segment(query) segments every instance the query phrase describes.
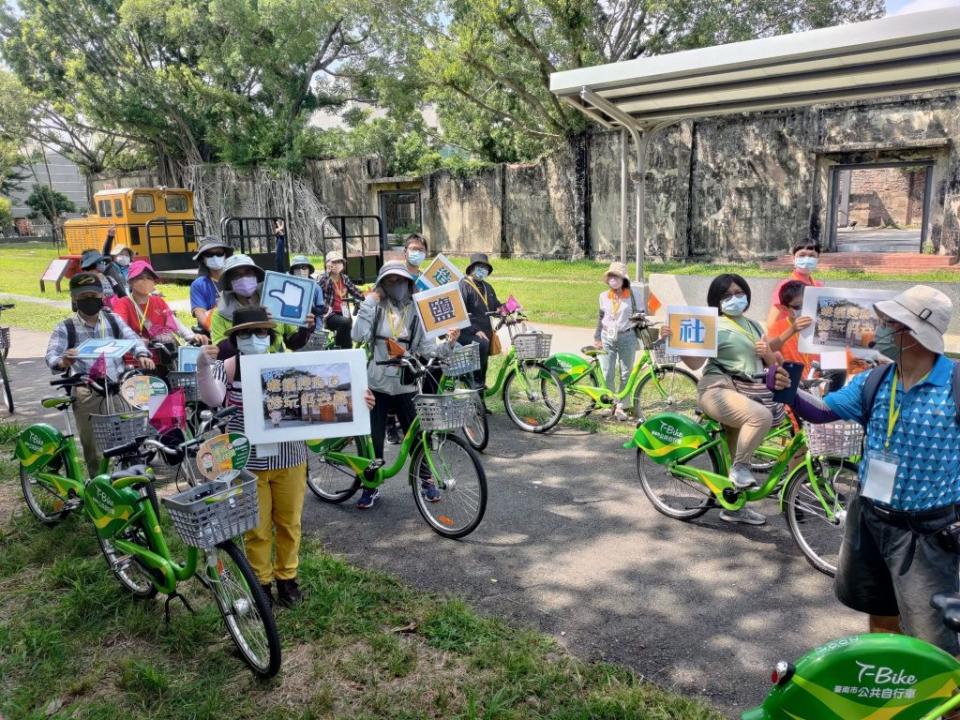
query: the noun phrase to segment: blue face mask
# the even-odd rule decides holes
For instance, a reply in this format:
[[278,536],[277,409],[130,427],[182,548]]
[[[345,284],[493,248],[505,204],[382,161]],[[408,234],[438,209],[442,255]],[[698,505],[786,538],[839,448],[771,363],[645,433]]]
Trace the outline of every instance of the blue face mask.
[[409,264],[413,266],[418,267],[423,263],[426,257],[426,252],[419,250],[412,250],[408,252],[407,257]]
[[735,296],[727,298],[721,301],[720,309],[723,314],[728,316],[735,317],[742,315],[749,305],[749,301],[745,295],[740,296]]
[[794,263],[797,270],[807,274],[812,273],[816,268],[818,264],[818,258],[808,256],[796,257]]
[[485,279],[489,274],[488,268],[483,267],[479,267],[474,270],[473,274],[476,279],[481,281]]
[[263,354],[268,351],[271,343],[271,339],[269,335],[262,337],[256,335],[252,335],[244,338],[238,337],[236,343],[237,348],[242,355],[250,355]]

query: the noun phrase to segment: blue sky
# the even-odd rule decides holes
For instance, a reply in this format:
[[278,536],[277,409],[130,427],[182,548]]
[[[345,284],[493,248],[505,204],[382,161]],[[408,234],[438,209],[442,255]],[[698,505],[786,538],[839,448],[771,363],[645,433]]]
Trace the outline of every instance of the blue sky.
[[887,15],[899,14],[905,12],[915,12],[951,6],[960,6],[960,0],[886,0]]

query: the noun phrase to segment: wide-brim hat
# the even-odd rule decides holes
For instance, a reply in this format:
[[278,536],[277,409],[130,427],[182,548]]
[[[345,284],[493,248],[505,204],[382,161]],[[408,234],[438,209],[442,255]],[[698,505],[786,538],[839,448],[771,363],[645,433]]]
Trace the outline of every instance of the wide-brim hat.
[[227,258],[221,273],[218,284],[221,291],[229,290],[229,277],[232,271],[241,268],[252,268],[258,278],[258,282],[263,282],[265,275],[264,270],[256,265],[254,261],[248,255],[240,254],[234,254]]
[[468,275],[472,274],[473,269],[476,265],[481,264],[487,268],[489,274],[492,274],[493,268],[489,261],[487,254],[483,253],[473,253],[470,258],[470,262],[466,269],[466,274]]
[[414,278],[407,269],[405,263],[401,261],[390,261],[383,264],[379,272],[375,283],[375,287],[380,287],[382,282],[386,277],[393,276],[401,277],[406,280],[412,285],[414,282]]
[[81,269],[87,270],[95,266],[100,261],[105,259],[100,251],[93,249],[87,249],[82,252],[80,261]]
[[612,275],[620,278],[629,281],[629,277],[626,265],[623,263],[613,261],[603,275],[604,279],[606,279]]
[[249,306],[235,309],[233,317],[234,324],[224,332],[228,336],[243,330],[268,329],[273,330],[277,328],[277,323],[269,318],[266,308],[262,306]]
[[204,253],[210,250],[221,248],[225,250],[228,257],[233,254],[233,248],[225,242],[214,236],[204,236],[201,240],[196,253],[193,257],[193,261],[198,261]]
[[948,329],[952,313],[952,302],[946,294],[932,287],[917,284],[892,299],[874,303],[874,310],[908,327],[913,338],[930,351],[940,354],[944,351],[944,335]]
[[72,297],[85,293],[92,292],[98,293],[102,295],[103,289],[100,278],[97,274],[83,271],[75,274],[70,278],[69,285],[69,290]]
[[333,262],[339,261],[340,262],[344,262],[344,257],[341,251],[332,250],[326,253],[325,258],[325,264],[327,265]]
[[294,268],[302,266],[307,266],[311,274],[315,273],[315,268],[309,259],[309,258],[303,255],[295,255],[290,262],[290,270],[292,271]]
[[132,282],[139,277],[145,274],[151,275],[155,281],[159,281],[160,278],[150,263],[146,260],[136,260],[130,264],[128,275],[128,282]]

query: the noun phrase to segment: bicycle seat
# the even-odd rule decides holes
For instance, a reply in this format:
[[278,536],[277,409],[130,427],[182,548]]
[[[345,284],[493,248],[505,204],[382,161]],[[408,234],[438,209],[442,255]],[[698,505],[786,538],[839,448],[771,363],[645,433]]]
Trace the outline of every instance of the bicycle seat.
[[955,632],[960,633],[960,594],[952,593],[943,592],[934,594],[929,603],[933,608],[940,611],[945,626]]
[[41,399],[41,404],[44,408],[51,409],[58,409],[58,410],[66,408],[74,402],[74,398],[71,396],[55,396]]
[[146,484],[150,482],[151,478],[147,471],[147,465],[143,464],[137,464],[124,468],[113,471],[110,476],[111,481],[134,477],[142,477],[143,481],[134,485]]
[[593,346],[585,346],[581,348],[581,352],[585,355],[592,358],[607,354],[607,351],[601,348],[597,348]]

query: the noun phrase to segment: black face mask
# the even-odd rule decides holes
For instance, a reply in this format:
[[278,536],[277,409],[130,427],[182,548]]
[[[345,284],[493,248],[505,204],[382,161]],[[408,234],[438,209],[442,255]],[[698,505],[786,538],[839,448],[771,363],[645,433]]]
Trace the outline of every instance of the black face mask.
[[76,300],[75,303],[78,310],[85,315],[92,316],[98,314],[104,306],[103,298],[99,297],[91,297]]

